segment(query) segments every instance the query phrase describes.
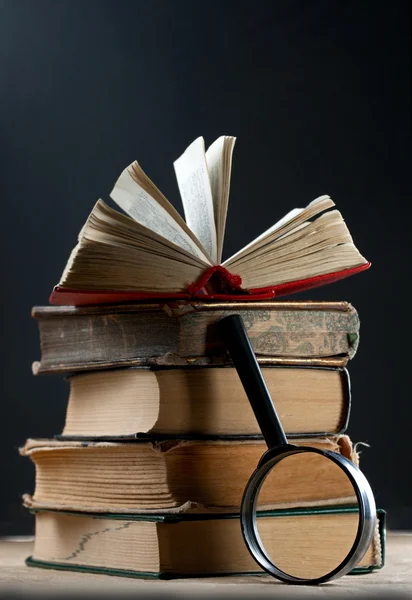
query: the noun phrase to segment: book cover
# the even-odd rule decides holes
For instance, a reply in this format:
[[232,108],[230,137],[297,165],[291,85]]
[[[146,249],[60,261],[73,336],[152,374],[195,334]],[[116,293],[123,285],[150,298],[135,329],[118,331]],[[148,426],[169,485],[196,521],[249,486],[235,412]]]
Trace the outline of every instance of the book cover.
[[41,360],[34,363],[33,373],[67,372],[133,365],[161,365],[182,366],[192,364],[223,364],[230,361],[215,323],[222,318],[235,313],[241,315],[253,348],[259,361],[288,364],[314,364],[328,366],[345,366],[346,362],[355,355],[359,341],[359,317],[354,307],[346,302],[295,302],[279,301],[244,303],[181,302],[108,305],[84,307],[34,307],[31,314],[38,322],[41,345]]
[[[202,514],[194,515],[146,515],[136,514],[126,515],[102,514],[86,515],[82,513],[55,511],[35,511],[37,532],[34,554],[26,560],[27,566],[131,577],[168,579],[189,577],[246,576],[258,575],[267,576],[250,556],[242,538],[238,513],[219,515]],[[307,519],[314,522],[310,528],[313,543],[332,544],[331,548],[339,545],[339,539],[328,538],[329,525],[336,522],[342,529],[342,543],[353,520],[355,525],[358,517],[358,509],[351,507],[333,507],[326,509],[297,509],[285,511],[262,511],[258,513],[258,523],[263,524],[262,535],[266,529],[283,525],[278,532],[277,539],[280,544],[282,532]],[[351,574],[364,574],[383,567],[385,560],[385,511],[377,510],[378,525],[370,547],[365,556]],[[290,556],[291,563],[299,559],[299,547],[294,555]],[[313,528],[316,523],[315,534]]]

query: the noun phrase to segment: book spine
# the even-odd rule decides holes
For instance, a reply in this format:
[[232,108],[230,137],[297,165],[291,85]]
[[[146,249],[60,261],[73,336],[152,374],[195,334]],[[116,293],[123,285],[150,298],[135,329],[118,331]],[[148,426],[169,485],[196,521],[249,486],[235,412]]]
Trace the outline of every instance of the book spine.
[[[159,364],[174,364],[195,361],[202,357],[215,357],[219,360],[227,360],[226,350],[216,329],[216,322],[225,316],[239,311],[231,310],[190,311],[177,316],[161,310],[104,314],[75,314],[66,317],[38,318],[42,352],[40,364],[36,364],[35,372],[63,372],[137,364],[148,364],[155,360]],[[286,358],[297,360],[302,359],[341,357],[352,358],[356,352],[359,338],[359,321],[356,311],[337,311],[313,310],[283,311],[264,309],[260,310],[241,309],[241,314],[254,350],[259,358],[271,359]]]

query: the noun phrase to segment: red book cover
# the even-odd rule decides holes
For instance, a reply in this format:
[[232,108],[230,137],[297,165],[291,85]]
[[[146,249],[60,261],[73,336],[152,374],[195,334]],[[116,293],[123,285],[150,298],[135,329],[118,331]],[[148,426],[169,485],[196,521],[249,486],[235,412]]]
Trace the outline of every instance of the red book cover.
[[[314,288],[340,280],[368,269],[372,263],[368,262],[356,267],[295,281],[287,282],[276,286],[246,290],[241,289],[241,281],[239,277],[231,274],[222,267],[213,267],[207,270],[201,280],[190,285],[186,293],[164,293],[106,290],[77,290],[56,286],[49,299],[50,303],[56,305],[82,305],[107,304],[145,300],[174,299],[210,301],[247,301],[268,300]],[[215,272],[219,273],[231,291],[227,293],[216,293],[207,290],[205,286]]]

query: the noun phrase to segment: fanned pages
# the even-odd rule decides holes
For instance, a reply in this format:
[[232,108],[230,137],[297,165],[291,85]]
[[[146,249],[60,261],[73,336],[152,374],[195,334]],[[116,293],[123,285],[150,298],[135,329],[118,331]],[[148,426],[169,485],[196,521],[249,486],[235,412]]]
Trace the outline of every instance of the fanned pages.
[[114,189],[111,194],[112,199],[132,218],[152,231],[164,237],[173,243],[201,258],[205,259],[205,253],[201,249],[201,245],[190,232],[187,226],[174,208],[146,176],[136,161],[126,169],[121,174]]
[[109,208],[101,199],[97,202],[80,232],[77,246],[72,251],[60,282],[51,295],[50,302],[54,304],[92,304],[164,297],[240,300],[268,299],[329,283],[367,269],[371,265],[358,251],[342,216],[328,195],[320,196],[305,207],[294,209],[238,252],[222,263],[222,253],[229,195],[234,137],[221,135],[206,151],[202,137],[197,138],[174,163],[174,167],[186,217],[186,222],[147,176],[136,161],[122,172],[111,193],[112,198],[129,216]]
[[[78,244],[72,253],[62,279],[68,282],[69,287],[82,288],[82,280],[87,279],[87,288],[92,290],[104,288],[108,280],[113,288],[119,290],[142,289],[163,290],[165,285],[175,291],[184,291],[193,279],[201,275],[207,266],[206,262],[135,221],[108,207],[103,201],[99,199],[81,232]],[[133,282],[133,278],[139,283],[137,287]]]

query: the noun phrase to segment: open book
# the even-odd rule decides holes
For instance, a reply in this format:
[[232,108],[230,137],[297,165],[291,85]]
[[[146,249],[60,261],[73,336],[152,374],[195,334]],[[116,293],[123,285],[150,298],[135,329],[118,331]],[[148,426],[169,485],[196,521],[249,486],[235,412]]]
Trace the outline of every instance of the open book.
[[335,204],[327,194],[316,199],[304,208],[294,209],[234,255],[222,262],[222,251],[228,206],[234,137],[221,135],[205,152],[203,137],[198,137],[174,163],[175,171],[184,209],[186,222],[135,161],[122,172],[110,195],[128,216],[110,208],[102,200],[98,200],[79,234],[78,243],[71,254],[59,284],[55,288],[49,300],[54,304],[91,304],[153,298],[188,298],[246,300],[267,299],[332,282],[368,268],[370,264],[357,250],[340,212],[333,208]]

